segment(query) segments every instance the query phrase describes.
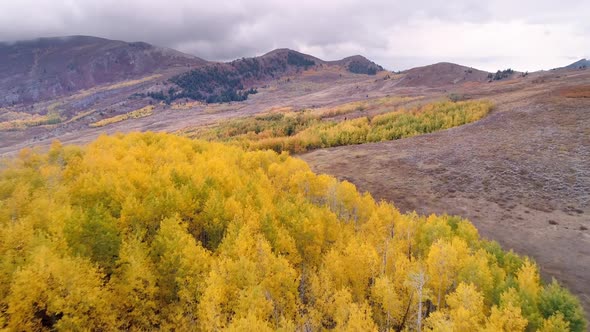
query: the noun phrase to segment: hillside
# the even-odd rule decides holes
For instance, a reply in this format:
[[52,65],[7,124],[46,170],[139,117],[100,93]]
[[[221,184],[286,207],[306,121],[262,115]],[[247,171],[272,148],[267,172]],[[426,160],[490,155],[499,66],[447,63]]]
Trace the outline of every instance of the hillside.
[[456,85],[469,82],[485,82],[489,80],[489,73],[484,71],[451,63],[445,62],[411,69],[404,72],[405,76],[403,80],[400,82],[400,86],[413,87],[423,86],[428,87],[436,87]]
[[77,91],[94,87],[98,85],[143,77],[174,67],[187,67],[203,65],[206,61],[174,50],[158,47],[142,42],[131,43],[86,36],[72,36],[68,37],[47,38],[11,43],[0,43],[0,107],[21,103],[28,103],[41,101],[63,96]]
[[[148,97],[168,103],[178,99],[189,99],[211,103],[246,100],[249,94],[256,93],[255,88],[282,77],[296,75],[308,69],[338,68],[348,73],[374,75],[384,68],[359,55],[336,61],[325,61],[290,49],[278,49],[258,57],[238,59],[227,63],[214,63],[170,49],[158,47],[142,42],[131,43],[88,36],[71,36],[67,37],[44,38],[12,43],[0,43],[0,107],[31,105],[27,113],[46,115],[49,111],[35,108],[34,103],[66,97],[80,91],[116,83],[139,80],[125,85],[136,86],[133,96],[138,97]],[[165,77],[157,79],[160,73],[166,73]],[[138,84],[151,80],[151,84]]]
[[563,67],[565,69],[585,69],[590,68],[590,60],[585,59],[581,59],[581,60],[575,62],[567,66]]
[[175,100],[184,98],[214,103],[246,100],[249,95],[257,92],[255,87],[264,85],[270,81],[283,77],[298,74],[309,69],[321,70],[326,66],[332,66],[351,73],[373,75],[384,69],[361,56],[355,56],[336,61],[327,62],[309,55],[287,49],[278,49],[258,57],[238,59],[228,63],[216,63],[203,66],[171,78],[170,82],[174,83],[176,87],[168,87],[164,90],[150,92],[147,95],[157,100],[162,100],[170,103]]
[[[88,130],[105,127],[109,130],[127,131],[133,127],[138,128],[154,120],[149,126],[179,130],[184,125],[192,125],[202,114],[211,121],[212,117],[199,111],[218,113],[213,108],[226,109],[220,103],[245,100],[250,94],[261,92],[254,101],[239,104],[240,111],[231,111],[231,116],[262,111],[281,102],[291,103],[311,93],[327,92],[318,95],[322,103],[358,98],[367,93],[358,87],[374,80],[381,68],[360,56],[329,62],[288,49],[278,49],[259,57],[238,59],[227,63],[212,63],[171,50],[159,48],[143,43],[128,43],[91,37],[69,37],[65,38],[51,38],[2,45],[3,56],[0,61],[0,94],[3,102],[0,106],[0,148],[13,150],[24,145],[33,144],[66,134],[86,140],[89,136],[95,136],[106,129]],[[339,86],[356,89],[356,91],[332,90]],[[297,103],[308,105],[306,98]],[[120,122],[125,128],[114,128]],[[351,71],[361,72],[366,69],[366,73],[358,74]]]

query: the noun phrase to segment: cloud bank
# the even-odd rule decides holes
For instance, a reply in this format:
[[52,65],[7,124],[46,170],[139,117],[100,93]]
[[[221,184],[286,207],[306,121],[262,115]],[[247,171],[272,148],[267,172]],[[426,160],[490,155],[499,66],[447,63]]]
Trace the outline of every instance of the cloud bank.
[[548,69],[568,64],[590,54],[590,0],[525,0],[517,2],[505,0],[480,1],[464,0],[431,1],[369,0],[307,0],[291,1],[253,0],[219,0],[215,1],[175,0],[165,1],[143,0],[21,0],[17,1],[3,1],[0,5],[0,40],[11,41],[53,36],[78,35],[89,35],[129,41],[143,41],[162,46],[166,46],[210,60],[229,60],[244,56],[255,56],[280,47],[288,47],[329,60],[337,59],[354,54],[362,54],[393,71],[443,61],[455,62],[491,71],[510,67],[525,71]]

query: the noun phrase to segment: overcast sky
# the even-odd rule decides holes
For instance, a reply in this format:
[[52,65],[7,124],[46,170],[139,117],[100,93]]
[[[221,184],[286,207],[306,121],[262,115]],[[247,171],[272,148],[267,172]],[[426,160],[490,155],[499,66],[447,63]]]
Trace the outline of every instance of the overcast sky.
[[391,70],[397,70],[444,61],[454,62],[490,71],[507,68],[531,71],[562,66],[584,57],[590,57],[590,0],[375,0],[241,0],[0,0],[0,40],[11,41],[45,36],[90,35],[129,41],[143,41],[162,46],[166,46],[210,60],[229,60],[244,56],[260,55],[275,48],[289,47],[327,60],[332,60],[355,54],[361,54]]

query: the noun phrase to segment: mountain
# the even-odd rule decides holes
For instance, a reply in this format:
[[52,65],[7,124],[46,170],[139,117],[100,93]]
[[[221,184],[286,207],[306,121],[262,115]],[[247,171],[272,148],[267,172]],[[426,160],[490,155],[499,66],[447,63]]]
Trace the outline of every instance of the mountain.
[[204,101],[211,103],[247,100],[248,95],[256,92],[256,85],[263,85],[270,80],[299,73],[305,70],[312,69],[321,70],[326,67],[337,67],[341,70],[357,74],[374,75],[384,68],[361,56],[355,56],[336,61],[325,61],[315,57],[289,49],[278,49],[258,57],[238,59],[228,63],[211,63],[171,78],[170,81],[176,86],[160,91],[152,92],[147,95],[158,100],[163,100],[169,103],[174,100],[184,98]]
[[413,68],[402,73],[405,75],[399,86],[414,87],[420,86],[433,87],[437,87],[457,84],[469,82],[485,82],[489,80],[490,73],[472,68],[451,63],[442,62],[435,64],[421,67]]
[[184,68],[206,64],[205,60],[170,49],[155,46],[141,42],[126,42],[86,36],[71,36],[67,37],[47,38],[11,43],[0,43],[0,107],[17,103],[35,102],[50,99],[105,83],[112,83],[130,79],[143,77],[172,68]]
[[336,61],[329,62],[333,64],[341,66],[345,68],[352,73],[373,75],[380,71],[385,70],[380,66],[375,63],[360,55],[355,55]]
[[[262,60],[268,61],[284,68],[291,66],[296,66],[296,71],[300,71],[301,67],[306,67],[308,68],[314,66],[318,67],[329,66],[335,66],[352,73],[372,75],[384,70],[382,67],[360,55],[351,56],[340,60],[332,61],[325,61],[316,57],[296,51],[285,48],[274,50],[265,54],[259,58]],[[283,66],[286,62],[287,67]]]
[[565,67],[562,68],[566,69],[583,69],[590,68],[590,60],[588,60],[584,58],[569,65]]
[[180,98],[184,98],[210,102],[238,101],[246,99],[248,94],[257,92],[253,88],[284,76],[294,75],[311,68],[319,70],[325,67],[334,67],[352,73],[373,75],[384,69],[380,66],[359,55],[336,61],[327,61],[289,49],[278,49],[258,57],[240,59],[225,63],[209,62],[197,57],[174,50],[155,46],[142,42],[127,42],[88,36],[68,36],[21,41],[13,43],[0,43],[0,107],[22,104],[28,104],[60,98],[79,91],[102,85],[149,79],[157,86],[135,91],[136,96],[148,96],[154,99],[168,102]]

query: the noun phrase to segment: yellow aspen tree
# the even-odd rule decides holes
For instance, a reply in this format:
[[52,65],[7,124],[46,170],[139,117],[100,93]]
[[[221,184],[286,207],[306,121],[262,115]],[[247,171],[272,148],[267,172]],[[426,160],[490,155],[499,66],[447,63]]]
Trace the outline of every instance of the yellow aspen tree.
[[264,320],[259,318],[255,314],[250,314],[245,317],[239,318],[232,321],[232,323],[223,331],[232,332],[249,332],[253,331],[262,332],[271,332],[275,331],[268,322]]
[[360,305],[353,301],[350,292],[345,288],[338,291],[334,294],[334,300],[335,312],[334,317],[335,325],[335,329],[341,331],[378,331],[371,317],[371,308],[363,301]]
[[380,271],[383,275],[388,272],[388,265],[394,245],[394,238],[396,230],[394,221],[399,217],[399,212],[390,205],[383,202],[376,206],[373,211],[367,222],[362,225],[362,230],[363,236],[367,238],[371,245],[377,249],[378,253],[381,257],[380,265],[381,265]]
[[334,285],[339,289],[345,287],[349,288],[354,300],[358,302],[367,297],[369,290],[368,288],[378,273],[379,267],[379,256],[373,247],[357,240],[353,237],[342,251],[336,250],[332,250],[326,257],[324,263],[327,270],[331,274],[334,281]]
[[492,298],[494,286],[494,281],[492,273],[489,266],[488,256],[486,250],[481,249],[464,258],[460,263],[459,270],[457,277],[457,282],[471,283],[476,286],[478,290],[484,294],[486,306],[492,303]]
[[424,222],[420,223],[419,230],[418,242],[417,246],[420,252],[427,253],[432,244],[439,240],[443,240],[448,241],[451,239],[452,231],[450,226],[448,223],[446,218],[437,216],[433,214],[425,218]]
[[75,258],[63,258],[46,247],[39,247],[31,258],[30,262],[15,274],[7,300],[8,307],[6,311],[8,330],[82,330],[86,329],[103,330],[111,330],[116,328],[116,317],[110,306],[112,295],[102,284],[102,276],[87,260]]
[[430,249],[426,261],[427,272],[430,277],[429,282],[429,286],[433,291],[433,295],[436,307],[441,308],[445,305],[444,298],[448,290],[455,281],[456,276],[458,272],[463,259],[467,257],[467,247],[464,241],[458,238],[454,238],[451,242],[440,239],[435,242]]
[[211,262],[211,254],[204,248],[188,233],[184,224],[176,218],[167,218],[162,221],[159,229],[152,243],[151,254],[157,273],[157,282],[159,289],[158,295],[159,305],[162,309],[163,319],[168,319],[175,324],[186,324],[193,329],[197,323],[197,306],[204,289],[204,282],[210,270]]
[[424,330],[431,332],[455,332],[453,324],[449,318],[447,313],[444,311],[436,311],[431,313],[424,323]]
[[[377,308],[374,311],[374,317],[383,316],[380,320],[380,325],[384,327],[387,331],[395,326],[400,326],[405,312],[403,308],[406,308],[406,294],[399,292],[399,288],[387,275],[383,275],[376,278],[371,294],[371,299],[377,304]],[[381,316],[377,314],[382,313]]]
[[415,212],[401,216],[395,224],[395,229],[397,230],[394,235],[396,239],[397,245],[402,253],[406,255],[407,259],[412,260],[416,249],[417,244],[416,235],[419,231],[419,218]]
[[527,319],[523,318],[522,316],[520,307],[517,307],[510,304],[499,307],[493,305],[490,316],[487,319],[484,331],[495,332],[495,331],[514,332],[525,331],[528,323]]
[[495,331],[524,331],[528,325],[528,320],[522,316],[520,298],[517,292],[514,288],[510,288],[501,294],[500,304],[492,307],[490,316],[486,320],[485,330],[490,332]]
[[206,281],[206,288],[199,309],[202,327],[207,330],[227,327],[235,319],[244,318],[251,314],[260,319],[270,319],[273,327],[278,327],[283,320],[293,320],[297,317],[298,299],[298,275],[285,258],[274,255],[270,245],[261,235],[253,231],[247,226],[231,228],[225,241],[220,248],[221,253]]
[[77,210],[66,223],[64,233],[70,248],[77,254],[89,258],[96,263],[109,274],[113,271],[116,259],[118,254],[121,241],[115,218],[112,217],[109,212],[100,206],[91,207],[83,211]]
[[534,263],[527,259],[525,259],[524,263],[517,273],[516,277],[519,291],[529,299],[536,300],[540,290],[540,279],[537,266]]
[[569,322],[565,320],[563,314],[559,312],[543,320],[542,324],[538,332],[567,332],[571,331]]
[[157,299],[158,293],[158,289],[156,275],[154,275],[155,268],[150,260],[148,247],[138,239],[132,238],[122,243],[120,255],[117,266],[109,282],[110,287],[113,293],[113,304],[119,314],[117,320],[120,329],[132,331],[144,331],[156,329],[160,322],[161,318],[157,312],[161,309]]
[[449,317],[453,324],[453,330],[459,332],[465,332],[476,331],[480,329],[484,318],[484,311],[483,295],[479,292],[477,290],[475,286],[471,284],[460,283],[455,291],[447,296],[447,301],[449,308]]
[[526,257],[523,264],[516,274],[516,279],[518,287],[518,292],[520,299],[520,303],[523,314],[529,322],[529,328],[536,329],[540,324],[542,319],[537,306],[538,295],[541,289],[538,269],[536,265],[527,258]]

